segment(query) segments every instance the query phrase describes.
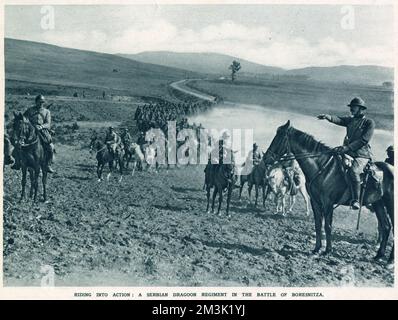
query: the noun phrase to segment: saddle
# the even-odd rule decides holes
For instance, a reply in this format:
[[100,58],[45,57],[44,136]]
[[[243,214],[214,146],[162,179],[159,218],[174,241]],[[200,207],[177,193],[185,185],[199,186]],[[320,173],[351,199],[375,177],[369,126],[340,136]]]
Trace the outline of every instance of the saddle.
[[[382,185],[383,175],[383,171],[370,159],[360,176],[362,186],[364,183],[369,181],[373,183],[377,193],[381,196],[383,195]],[[351,167],[354,160],[355,159],[346,154],[344,154],[338,157],[344,169],[344,173],[347,174],[347,170]],[[345,179],[349,179],[348,177]]]

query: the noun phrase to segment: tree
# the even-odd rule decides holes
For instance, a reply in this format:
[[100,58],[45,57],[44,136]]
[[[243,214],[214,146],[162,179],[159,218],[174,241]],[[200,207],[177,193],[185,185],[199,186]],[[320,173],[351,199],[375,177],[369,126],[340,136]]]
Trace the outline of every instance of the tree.
[[234,60],[230,66],[229,67],[230,71],[231,69],[231,79],[233,82],[236,78],[236,74],[241,68],[241,67],[240,63]]

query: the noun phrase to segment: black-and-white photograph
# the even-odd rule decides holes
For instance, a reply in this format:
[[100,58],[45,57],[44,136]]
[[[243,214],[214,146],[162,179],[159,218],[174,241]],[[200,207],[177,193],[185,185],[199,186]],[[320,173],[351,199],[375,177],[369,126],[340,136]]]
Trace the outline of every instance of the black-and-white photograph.
[[3,287],[187,287],[191,287],[296,288],[382,288],[394,286],[394,42],[394,8],[392,4],[355,5],[333,4],[178,4],[150,2],[145,4],[35,5],[4,5],[4,111],[3,186]]

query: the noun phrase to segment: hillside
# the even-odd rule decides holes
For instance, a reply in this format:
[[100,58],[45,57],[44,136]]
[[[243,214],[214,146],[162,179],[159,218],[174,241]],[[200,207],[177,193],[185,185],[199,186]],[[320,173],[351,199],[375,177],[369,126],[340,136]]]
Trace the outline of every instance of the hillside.
[[148,96],[162,96],[167,95],[167,84],[173,81],[189,77],[198,77],[198,74],[172,68],[139,62],[113,55],[66,48],[40,43],[10,39],[5,39],[5,75],[6,81],[16,80],[57,85],[65,85],[79,87],[95,87],[99,89],[111,89],[125,91],[131,95]]
[[220,75],[229,75],[228,68],[232,61],[237,59],[241,64],[242,68],[239,74],[244,76],[268,79],[274,79],[274,74],[282,78],[290,79],[294,76],[304,76],[309,79],[320,81],[345,82],[361,84],[381,85],[384,81],[393,81],[394,76],[394,72],[393,68],[370,65],[356,66],[345,65],[329,67],[311,67],[287,70],[281,68],[262,65],[232,56],[215,53],[182,53],[163,51],[156,51],[152,52],[144,52],[137,54],[121,54],[121,56],[143,62],[184,69],[196,72]]
[[213,53],[183,53],[163,51],[154,51],[152,52],[144,52],[136,54],[119,54],[121,56],[143,62],[184,69],[196,72],[223,75],[228,75],[229,71],[228,68],[232,61],[235,60],[241,63],[242,68],[242,72],[249,73],[264,73],[279,74],[285,71],[281,68],[266,66],[228,55]]
[[358,66],[342,65],[341,66],[329,67],[311,67],[299,69],[295,69],[287,71],[286,74],[293,75],[307,75],[310,79],[322,81],[345,82],[364,84],[380,85],[386,81],[393,81],[394,77],[394,69],[392,68],[369,65]]

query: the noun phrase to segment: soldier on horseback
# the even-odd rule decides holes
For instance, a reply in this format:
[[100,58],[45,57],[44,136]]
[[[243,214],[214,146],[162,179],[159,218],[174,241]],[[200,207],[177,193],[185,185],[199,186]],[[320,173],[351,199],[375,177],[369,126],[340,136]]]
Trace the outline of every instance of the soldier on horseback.
[[351,188],[352,200],[351,205],[352,209],[359,209],[360,205],[359,201],[361,180],[360,175],[368,163],[372,158],[371,148],[369,144],[373,135],[375,127],[375,122],[371,119],[366,118],[364,113],[367,108],[364,101],[360,97],[356,97],[347,105],[350,109],[351,115],[350,117],[340,117],[323,114],[318,115],[318,119],[325,119],[337,125],[347,127],[347,134],[344,140],[343,146],[336,147],[334,150],[341,154],[347,154],[353,158],[352,165],[348,171],[349,179],[351,183]]
[[109,152],[112,156],[116,156],[118,151],[118,146],[120,145],[121,141],[120,136],[115,132],[113,127],[111,125],[108,129],[105,139],[105,143],[107,147]]
[[128,149],[132,141],[132,138],[129,132],[128,128],[125,128],[122,133],[121,136],[121,141],[123,145],[125,150],[129,150]]
[[388,147],[386,151],[387,153],[387,159],[386,157],[385,162],[393,166],[394,166],[394,148],[392,145]]
[[[53,163],[54,148],[50,131],[51,127],[51,114],[49,110],[44,107],[45,99],[43,95],[38,95],[35,99],[35,106],[31,107],[25,111],[24,115],[31,123],[36,129],[42,142],[46,152],[47,158],[47,171],[50,173],[54,173],[54,171],[51,167],[52,161]],[[18,148],[15,148],[14,151],[15,164],[10,168],[17,170],[21,169],[21,162]]]
[[251,160],[253,164],[253,165],[257,165],[261,162],[262,158],[262,156],[259,149],[257,144],[255,142],[253,145],[253,149],[249,152],[247,160]]

